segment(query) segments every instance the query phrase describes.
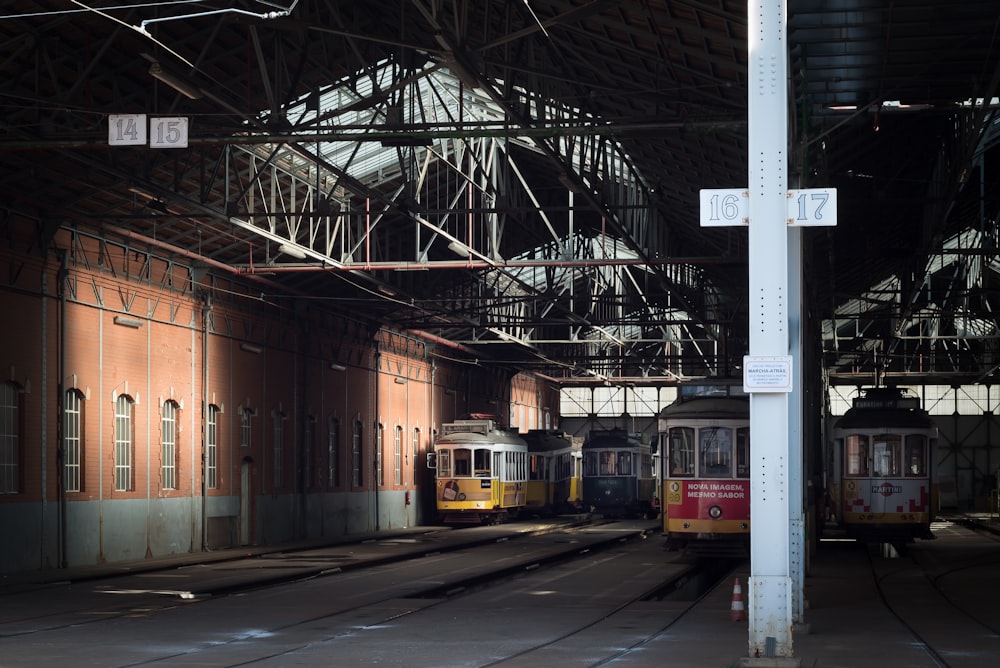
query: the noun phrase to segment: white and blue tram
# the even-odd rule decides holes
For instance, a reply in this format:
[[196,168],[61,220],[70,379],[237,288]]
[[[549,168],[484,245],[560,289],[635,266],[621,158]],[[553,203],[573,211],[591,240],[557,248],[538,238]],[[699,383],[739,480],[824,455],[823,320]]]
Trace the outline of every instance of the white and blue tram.
[[591,430],[582,446],[583,462],[583,504],[591,512],[608,517],[623,517],[654,516],[655,480],[653,470],[653,455],[651,446],[621,428],[604,430]]

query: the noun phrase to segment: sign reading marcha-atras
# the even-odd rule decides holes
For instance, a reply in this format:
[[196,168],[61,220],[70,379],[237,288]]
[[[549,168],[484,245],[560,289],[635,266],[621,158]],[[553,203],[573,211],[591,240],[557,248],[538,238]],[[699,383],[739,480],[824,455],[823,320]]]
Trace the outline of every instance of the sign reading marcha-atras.
[[744,391],[749,392],[791,392],[791,378],[792,360],[791,356],[749,356],[744,356]]

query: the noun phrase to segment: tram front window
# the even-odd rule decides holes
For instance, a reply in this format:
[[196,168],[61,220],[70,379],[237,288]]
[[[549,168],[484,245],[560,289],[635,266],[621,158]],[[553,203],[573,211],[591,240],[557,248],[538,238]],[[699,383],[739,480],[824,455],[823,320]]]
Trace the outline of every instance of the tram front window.
[[865,477],[869,476],[868,448],[868,438],[864,435],[851,435],[846,438],[845,445],[845,464],[847,476]]
[[619,452],[617,455],[616,471],[617,475],[624,475],[628,476],[633,475],[632,456],[632,452]]
[[472,454],[470,450],[466,448],[456,448],[454,451],[454,475],[457,477],[467,477],[471,475],[471,466]]
[[700,444],[700,463],[702,476],[725,478],[731,477],[732,455],[732,437],[730,428],[714,427],[712,428],[704,428],[699,432]]
[[900,467],[900,435],[881,435],[879,440],[873,443],[873,462],[874,474],[877,476],[897,476],[901,475]]
[[615,453],[611,451],[604,451],[600,453],[600,467],[599,474],[605,476],[611,476],[616,475],[616,468],[615,466],[616,462]]
[[490,477],[491,473],[491,454],[490,450],[483,448],[475,449],[475,477]]
[[670,476],[682,476],[689,477],[694,475],[695,463],[694,429],[690,427],[680,427],[669,430],[669,448]]
[[909,435],[906,437],[905,456],[906,469],[905,473],[907,476],[916,477],[925,475],[925,456],[924,456],[926,440],[924,436],[920,435]]

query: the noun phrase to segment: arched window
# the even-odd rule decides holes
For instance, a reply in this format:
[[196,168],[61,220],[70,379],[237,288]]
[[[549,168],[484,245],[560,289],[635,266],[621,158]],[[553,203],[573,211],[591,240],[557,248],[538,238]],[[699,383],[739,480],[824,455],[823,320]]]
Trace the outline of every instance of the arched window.
[[134,401],[130,396],[122,394],[118,396],[115,402],[114,457],[114,491],[132,491],[134,487],[134,455],[133,432],[133,415]]
[[327,445],[328,465],[328,470],[327,483],[329,488],[333,489],[340,486],[339,472],[340,446],[340,421],[332,415],[328,420],[328,441]]
[[83,465],[84,450],[83,445],[83,395],[77,390],[71,389],[66,391],[64,400],[63,459],[64,491],[69,492],[80,492],[84,490]]
[[417,483],[417,468],[416,463],[418,459],[420,451],[420,429],[414,428],[412,432],[412,460],[415,464],[412,468],[412,474],[413,478],[412,482],[415,486]]
[[12,382],[0,383],[0,494],[15,494],[19,492],[20,482],[20,421],[18,395],[18,389]]
[[218,475],[217,457],[218,445],[218,417],[220,413],[219,407],[214,405],[209,405],[207,416],[205,450],[205,484],[208,489],[217,489],[219,484]]
[[363,483],[363,468],[362,425],[361,421],[356,419],[353,426],[352,451],[352,463],[353,485],[356,487],[361,487]]
[[402,447],[403,429],[400,425],[395,428],[394,441],[394,483],[397,487],[402,485]]
[[251,425],[251,419],[256,413],[255,409],[244,407],[239,411],[240,417],[240,436],[241,440],[240,444],[242,448],[249,448],[251,445],[252,430]]
[[376,439],[375,454],[376,460],[375,464],[376,470],[376,484],[380,487],[385,486],[383,462],[384,425],[378,424],[376,432]]
[[177,466],[177,421],[179,406],[177,402],[170,400],[163,402],[161,424],[161,485],[163,490],[174,490],[178,489]]
[[278,410],[272,411],[273,457],[273,484],[275,489],[281,489],[284,483],[283,474],[284,453],[283,442],[285,414]]
[[314,415],[308,415],[305,421],[303,438],[304,442],[304,452],[301,473],[304,489],[310,489],[316,486],[316,482],[312,477],[314,469],[314,457],[316,457],[313,439],[314,439],[315,425],[316,420]]

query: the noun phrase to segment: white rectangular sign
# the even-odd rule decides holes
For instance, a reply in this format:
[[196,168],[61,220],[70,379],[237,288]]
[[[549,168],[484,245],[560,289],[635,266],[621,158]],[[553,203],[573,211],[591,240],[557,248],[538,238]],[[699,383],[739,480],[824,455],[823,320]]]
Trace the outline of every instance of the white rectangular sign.
[[[787,206],[786,211],[788,226],[835,226],[837,221],[837,197],[835,188],[817,188],[815,189],[794,189],[787,191]],[[748,189],[732,188],[730,189],[703,189],[699,191],[700,215],[700,227],[726,226],[748,226],[750,220]]]
[[188,117],[153,117],[150,122],[149,148],[188,148]]
[[108,143],[112,146],[145,145],[147,141],[147,118],[145,114],[109,114],[108,137]]
[[749,393],[756,392],[790,392],[792,388],[792,356],[756,356],[746,355],[744,359],[744,391]]
[[699,191],[700,205],[700,226],[704,227],[721,226],[747,226],[749,222],[749,194],[746,188],[732,188],[730,189],[703,189]]
[[789,190],[788,195],[788,204],[787,208],[788,224],[792,226],[835,226],[837,222],[837,193],[836,188],[816,188],[810,189]]

